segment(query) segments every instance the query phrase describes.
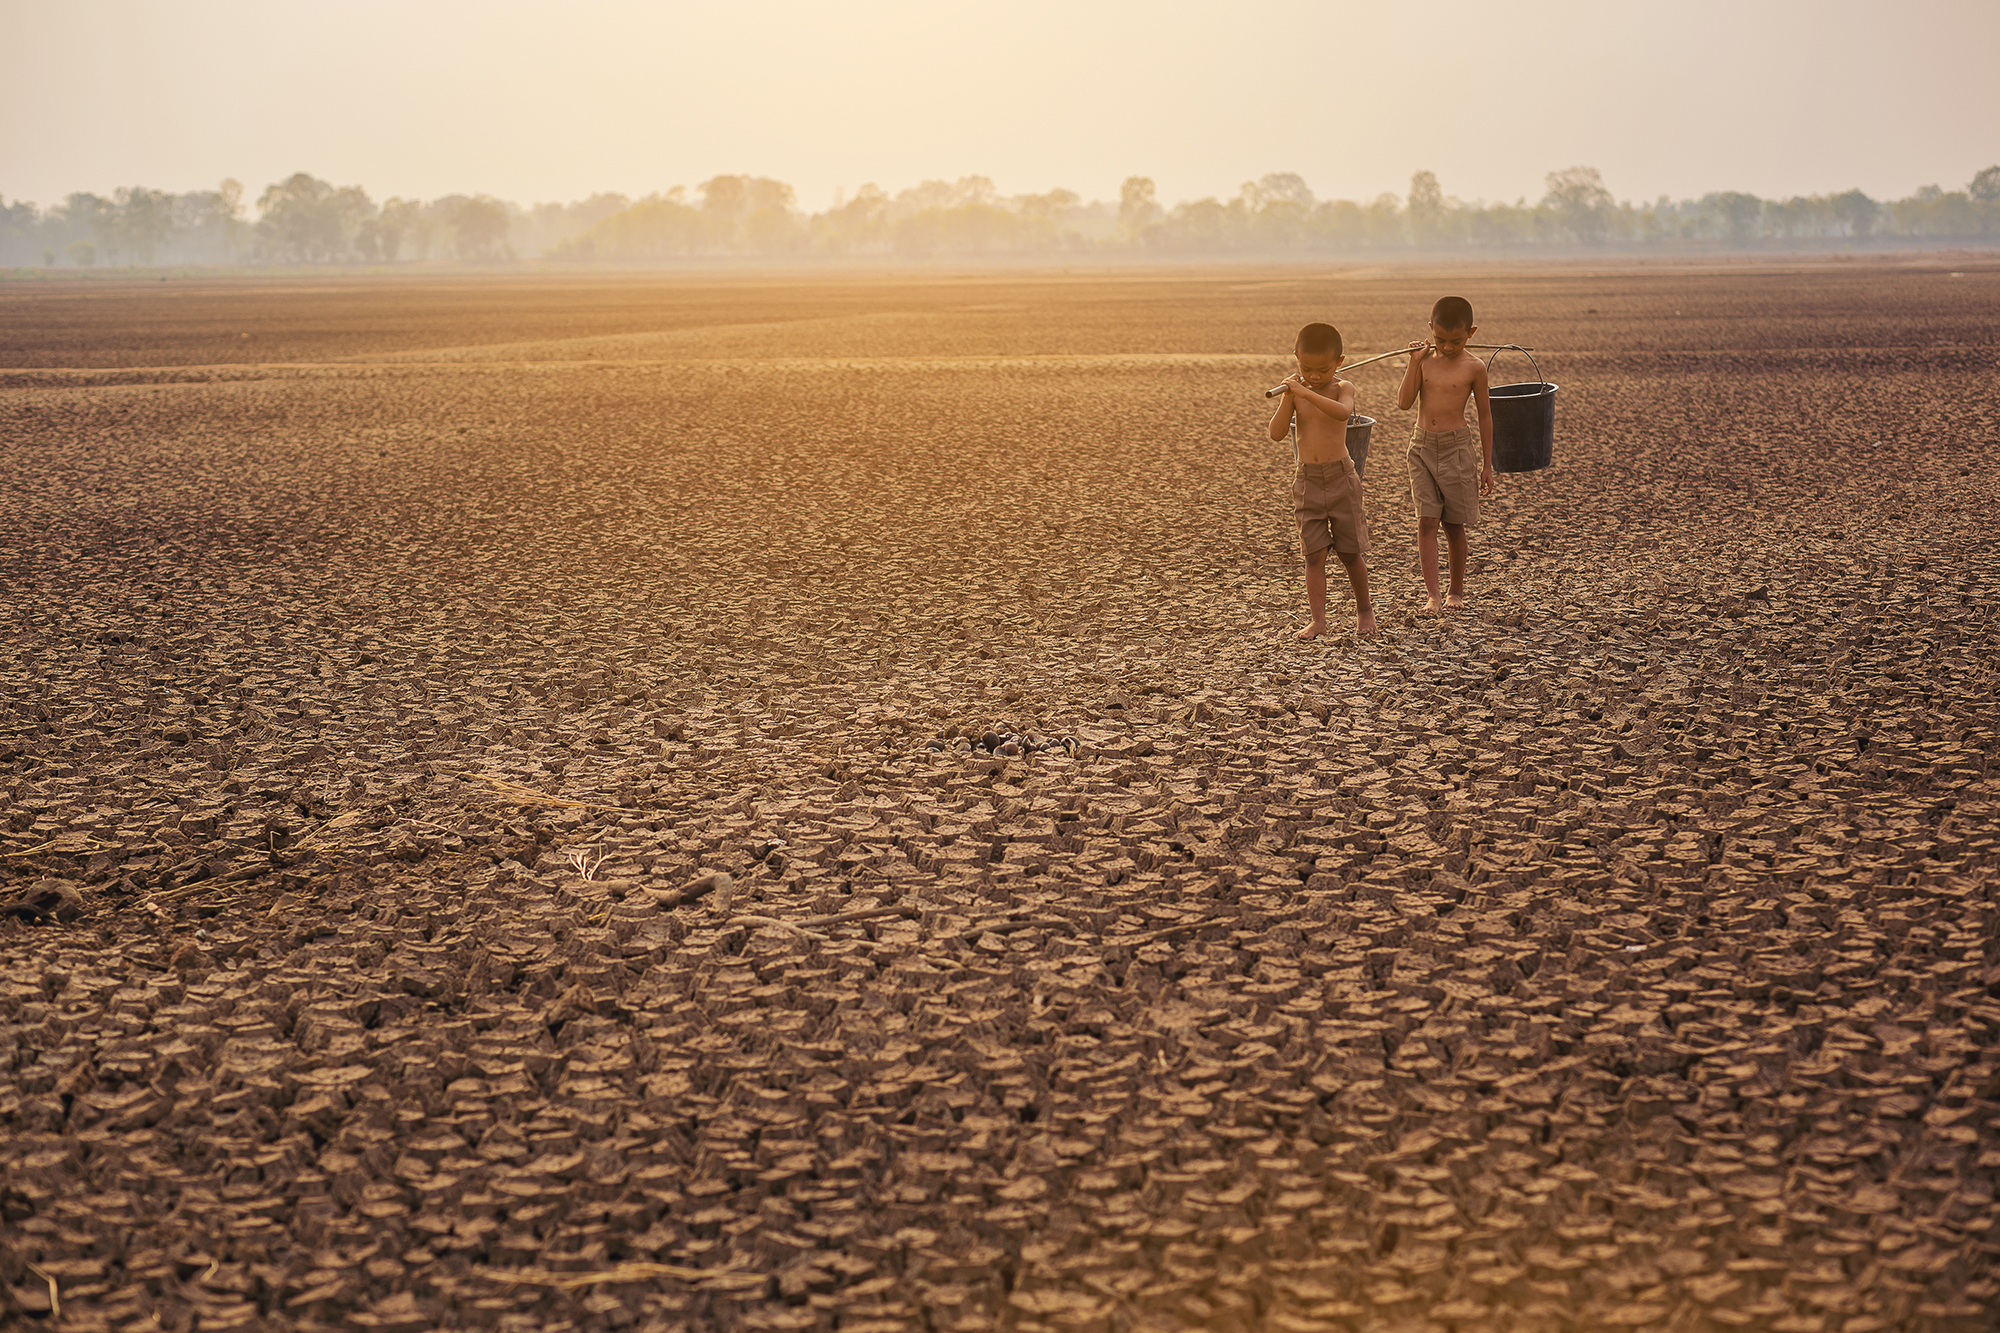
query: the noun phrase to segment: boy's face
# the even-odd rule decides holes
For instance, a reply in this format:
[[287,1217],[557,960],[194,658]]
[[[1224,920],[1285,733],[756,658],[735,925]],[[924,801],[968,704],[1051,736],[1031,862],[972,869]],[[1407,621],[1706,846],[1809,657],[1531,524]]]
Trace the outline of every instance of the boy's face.
[[1450,328],[1442,327],[1433,321],[1429,326],[1432,335],[1431,342],[1437,353],[1447,359],[1455,359],[1462,354],[1471,337],[1476,331],[1477,326]]
[[1317,392],[1323,390],[1333,381],[1335,372],[1345,358],[1328,353],[1310,353],[1295,351],[1301,378],[1307,386]]

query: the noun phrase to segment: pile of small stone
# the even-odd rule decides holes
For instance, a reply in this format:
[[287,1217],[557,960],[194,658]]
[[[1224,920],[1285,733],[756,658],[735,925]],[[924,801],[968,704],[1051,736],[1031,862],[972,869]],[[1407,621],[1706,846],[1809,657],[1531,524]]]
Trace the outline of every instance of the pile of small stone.
[[928,741],[928,749],[937,752],[982,753],[995,756],[1011,758],[1026,754],[1059,753],[1070,758],[1076,758],[1082,751],[1081,743],[1075,735],[1052,737],[1026,730],[1011,728],[1003,724],[985,732],[976,739],[968,737],[946,737]]

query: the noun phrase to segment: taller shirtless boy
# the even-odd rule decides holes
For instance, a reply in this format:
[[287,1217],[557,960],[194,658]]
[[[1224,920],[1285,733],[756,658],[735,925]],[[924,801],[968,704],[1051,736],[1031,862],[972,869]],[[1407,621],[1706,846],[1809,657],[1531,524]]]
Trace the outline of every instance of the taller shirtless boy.
[[[1469,548],[1467,529],[1477,523],[1480,496],[1493,491],[1493,430],[1487,367],[1465,348],[1476,328],[1470,303],[1460,297],[1445,297],[1435,303],[1430,322],[1431,340],[1412,342],[1408,367],[1398,394],[1399,411],[1421,402],[1407,457],[1412,495],[1419,526],[1418,541],[1419,562],[1429,596],[1425,612],[1434,615],[1446,607],[1455,610],[1464,606],[1464,579]],[[1443,525],[1449,554],[1449,593],[1441,608],[1438,563],[1438,528]],[[1464,419],[1468,397],[1475,398],[1483,465],[1475,460],[1472,431]]]

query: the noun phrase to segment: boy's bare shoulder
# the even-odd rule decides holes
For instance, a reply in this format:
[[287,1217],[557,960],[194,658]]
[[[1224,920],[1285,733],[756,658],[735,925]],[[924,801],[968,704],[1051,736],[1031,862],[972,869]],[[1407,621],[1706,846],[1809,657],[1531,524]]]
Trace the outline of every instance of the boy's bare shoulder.
[[1424,367],[1426,379],[1434,376],[1444,384],[1462,384],[1469,383],[1484,373],[1484,364],[1477,356],[1467,353],[1455,360],[1448,361],[1441,357],[1435,357],[1425,360]]

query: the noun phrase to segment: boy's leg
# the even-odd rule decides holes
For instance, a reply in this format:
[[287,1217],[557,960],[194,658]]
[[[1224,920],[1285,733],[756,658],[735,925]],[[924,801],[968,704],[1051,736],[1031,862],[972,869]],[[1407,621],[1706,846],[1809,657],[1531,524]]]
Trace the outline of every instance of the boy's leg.
[[1344,567],[1357,607],[1357,633],[1371,637],[1377,632],[1370,598],[1368,570],[1365,557],[1357,553],[1336,552]]
[[1438,556],[1438,530],[1442,520],[1437,517],[1419,517],[1418,549],[1420,568],[1429,596],[1425,612],[1436,615],[1441,609]]
[[1309,625],[1296,636],[1300,639],[1307,640],[1325,632],[1327,587],[1326,564],[1327,550],[1323,548],[1307,554],[1305,577],[1308,605],[1311,620]]
[[[1449,570],[1449,590],[1446,605],[1453,610],[1464,606],[1464,582],[1469,546],[1465,524],[1445,522],[1443,526],[1447,546]],[[1435,596],[1435,582],[1431,586]]]

